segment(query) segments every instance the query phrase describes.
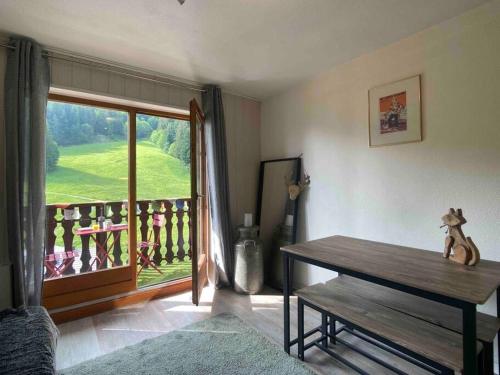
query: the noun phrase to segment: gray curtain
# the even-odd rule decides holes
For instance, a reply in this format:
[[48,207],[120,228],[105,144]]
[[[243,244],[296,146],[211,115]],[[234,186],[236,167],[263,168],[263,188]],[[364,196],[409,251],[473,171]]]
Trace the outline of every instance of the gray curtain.
[[35,41],[26,39],[11,39],[9,44],[16,48],[8,51],[5,81],[5,121],[6,155],[7,243],[11,262],[13,266],[13,304],[15,308],[24,305],[40,305],[43,279],[43,260],[45,245],[45,145],[46,122],[45,118],[49,84],[49,67],[47,58],[42,56],[42,49]]
[[209,187],[209,196],[212,231],[212,248],[215,270],[215,285],[219,288],[225,286],[232,285],[233,279],[233,268],[232,233],[230,217],[229,191],[225,125],[221,89],[215,86],[207,85],[202,95],[202,105],[205,116],[205,128],[207,159],[207,168]]

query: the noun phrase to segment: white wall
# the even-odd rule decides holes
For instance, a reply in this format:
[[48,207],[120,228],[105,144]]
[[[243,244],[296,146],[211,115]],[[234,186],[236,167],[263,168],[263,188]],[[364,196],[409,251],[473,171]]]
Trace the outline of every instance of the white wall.
[[[223,99],[226,123],[226,133],[228,149],[231,208],[231,218],[234,227],[242,222],[243,212],[255,212],[260,154],[260,123],[261,119],[259,102],[224,93]],[[190,100],[194,97],[201,104],[201,98],[199,92],[172,86],[168,86],[91,68],[81,64],[55,60],[51,60],[51,77],[52,85],[56,87],[112,96],[119,98],[131,99],[153,104],[188,109]]]
[[[5,194],[5,181],[3,177],[0,181],[0,286],[0,310],[11,305],[11,281],[10,268],[7,250],[6,239]],[[4,176],[5,160],[4,113],[4,84],[6,57],[6,51],[4,48],[0,48],[0,176]]]
[[255,212],[257,195],[260,154],[261,106],[259,102],[228,94],[223,94],[223,102],[225,115],[229,178],[231,218],[234,227],[242,223],[244,213],[253,213],[255,218]]
[[91,67],[87,65],[55,59],[51,59],[50,63],[51,69],[51,84],[55,87],[82,91],[97,94],[107,95],[119,98],[130,99],[148,103],[174,107],[185,109],[189,107],[189,101],[194,97],[201,103],[199,92],[194,91],[174,86],[164,85],[149,81],[114,73]]
[[[451,207],[462,207],[469,223],[463,228],[467,235],[471,235],[485,259],[500,260],[500,1],[495,1],[386,47],[356,59],[263,102],[261,139],[262,159],[290,156],[304,153],[304,167],[311,176],[312,183],[302,200],[299,234],[301,241],[339,234],[439,251],[443,249],[445,235],[439,218]],[[422,73],[423,143],[368,148],[368,111],[367,94],[369,88],[410,76]],[[331,276],[330,272],[312,267],[302,267],[297,272],[297,283],[307,284],[323,280]],[[490,301],[487,310],[494,313],[494,305]]]

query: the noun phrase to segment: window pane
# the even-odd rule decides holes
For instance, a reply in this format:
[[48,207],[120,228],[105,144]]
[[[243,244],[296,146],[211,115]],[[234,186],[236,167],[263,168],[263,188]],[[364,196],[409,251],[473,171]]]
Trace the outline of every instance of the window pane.
[[[127,112],[82,105],[49,101],[47,108],[47,170],[46,185],[47,221],[50,227],[46,263],[46,278],[50,278],[95,271],[128,264],[127,230],[128,168],[128,131],[129,121]],[[81,228],[88,228],[87,233]]]
[[190,196],[190,135],[189,122],[175,119],[143,115],[138,115],[136,120],[137,132],[137,200],[169,198],[186,198]]
[[191,275],[189,235],[190,171],[190,135],[189,122],[180,120],[139,114],[136,119],[137,137],[136,151],[137,159],[137,197],[139,209],[138,228],[137,236],[139,245],[137,282],[140,287],[189,276]]

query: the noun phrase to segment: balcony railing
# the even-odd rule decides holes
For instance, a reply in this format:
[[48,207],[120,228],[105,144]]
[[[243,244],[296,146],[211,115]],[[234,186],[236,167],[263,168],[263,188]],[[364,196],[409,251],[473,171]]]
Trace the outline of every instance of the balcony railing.
[[[45,262],[45,279],[90,272],[125,265],[129,263],[128,238],[127,230],[88,234],[77,232],[79,228],[90,228],[98,224],[98,217],[102,215],[114,225],[127,223],[128,215],[127,203],[119,201],[103,202],[60,204],[47,205],[47,244]],[[158,272],[164,271],[175,262],[191,261],[191,247],[189,239],[191,238],[191,198],[142,200],[137,202],[136,213],[137,218],[138,270],[144,270],[153,265],[158,268]],[[101,244],[108,256],[99,256],[97,243]],[[160,216],[162,225],[157,224]]]

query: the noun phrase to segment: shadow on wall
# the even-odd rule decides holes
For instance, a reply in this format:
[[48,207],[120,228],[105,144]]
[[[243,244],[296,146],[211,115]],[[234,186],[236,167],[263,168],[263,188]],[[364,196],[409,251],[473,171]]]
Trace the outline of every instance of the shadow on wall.
[[[335,272],[312,266],[307,266],[300,262],[295,262],[294,269],[294,287],[299,288],[337,276]],[[308,216],[309,212],[306,208],[310,202],[309,196],[310,194],[310,187],[300,194],[299,208],[298,229],[297,242],[303,242],[312,240],[316,238],[310,238],[311,235],[310,230],[310,221]],[[329,236],[339,234],[333,226],[325,236]]]
[[297,237],[297,242],[303,242],[309,240],[310,232],[309,230],[308,212],[306,209],[309,202],[310,186],[304,190],[300,195],[299,200],[298,220]]

